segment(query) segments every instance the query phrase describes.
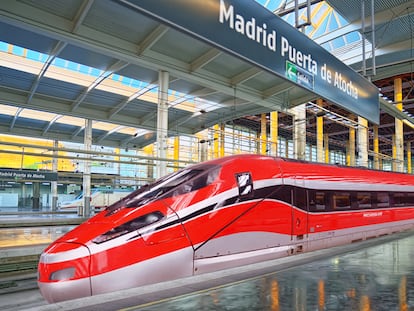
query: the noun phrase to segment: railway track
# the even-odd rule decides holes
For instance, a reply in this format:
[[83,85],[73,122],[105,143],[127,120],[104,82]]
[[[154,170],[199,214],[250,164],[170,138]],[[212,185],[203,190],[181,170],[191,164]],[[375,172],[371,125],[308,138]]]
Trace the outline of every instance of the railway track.
[[39,255],[27,255],[23,256],[7,257],[0,258],[0,294],[22,291],[24,290],[37,288],[37,267],[39,259]]

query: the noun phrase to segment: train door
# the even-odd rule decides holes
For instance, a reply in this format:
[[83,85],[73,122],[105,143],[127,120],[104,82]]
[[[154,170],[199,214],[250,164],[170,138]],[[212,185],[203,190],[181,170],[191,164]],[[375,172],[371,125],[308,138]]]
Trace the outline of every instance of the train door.
[[307,193],[306,189],[299,187],[294,187],[292,192],[293,196],[292,201],[292,240],[296,245],[295,252],[300,252],[306,250],[307,245],[308,231],[308,222]]

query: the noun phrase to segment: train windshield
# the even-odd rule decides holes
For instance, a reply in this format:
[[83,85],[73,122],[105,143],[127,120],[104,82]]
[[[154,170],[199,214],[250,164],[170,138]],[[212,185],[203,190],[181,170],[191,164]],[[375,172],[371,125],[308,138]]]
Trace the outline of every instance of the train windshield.
[[123,207],[131,208],[138,207],[158,199],[176,196],[194,191],[202,188],[213,182],[217,177],[220,170],[220,166],[212,165],[198,165],[191,168],[177,171],[158,180],[151,184],[143,186],[138,190],[132,193],[120,201],[108,207],[110,213],[113,211]]

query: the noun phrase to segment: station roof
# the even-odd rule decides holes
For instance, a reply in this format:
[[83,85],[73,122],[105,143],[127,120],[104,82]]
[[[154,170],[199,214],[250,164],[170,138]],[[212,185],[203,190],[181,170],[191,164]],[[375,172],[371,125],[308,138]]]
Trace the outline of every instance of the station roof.
[[[77,142],[83,142],[84,118],[94,119],[93,144],[121,147],[130,144],[144,146],[154,141],[157,119],[158,74],[160,70],[167,70],[170,76],[169,93],[169,130],[172,135],[192,134],[218,123],[277,110],[287,112],[289,108],[316,99],[315,95],[253,65],[121,5],[116,1],[12,0],[0,2],[0,133]],[[375,1],[376,73],[370,78],[381,87],[381,93],[393,101],[393,78],[398,75],[403,78],[404,113],[399,113],[382,98],[381,130],[384,137],[393,131],[393,114],[411,120],[413,93],[413,49],[414,1]],[[371,27],[369,23],[370,9],[367,0],[365,40],[361,36],[361,1],[328,0],[330,1],[312,1],[315,23],[306,30],[309,36],[358,72],[362,66],[361,42],[366,42],[367,58],[370,58]],[[283,6],[282,1],[258,0],[262,5],[289,20],[292,1]],[[337,128],[338,122],[333,121],[326,126],[333,137],[343,135],[344,128]],[[328,108],[345,115],[350,114],[328,103]],[[368,75],[373,72],[368,62]],[[412,135],[411,129],[404,134]],[[328,7],[326,3],[330,4],[335,10]]]

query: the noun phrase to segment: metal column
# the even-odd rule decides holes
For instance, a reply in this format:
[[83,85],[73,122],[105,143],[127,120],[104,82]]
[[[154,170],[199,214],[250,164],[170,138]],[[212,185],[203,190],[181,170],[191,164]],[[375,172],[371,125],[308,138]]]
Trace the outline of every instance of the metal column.
[[373,128],[373,132],[374,136],[373,138],[374,164],[374,169],[378,169],[380,168],[379,157],[379,138],[378,129],[378,125],[374,125]]
[[260,141],[260,154],[265,155],[267,154],[267,121],[266,114],[262,113],[264,114],[261,114],[261,122]]
[[154,172],[154,160],[150,159],[151,158],[154,157],[154,147],[152,143],[151,145],[144,147],[144,154],[150,158],[147,160],[148,165],[147,166],[147,177],[150,181],[151,180],[155,179]]
[[[57,181],[52,181],[51,184],[52,202],[51,207],[52,211],[56,211],[57,209],[58,196],[57,185]],[[59,172],[58,171],[58,141],[54,139],[53,146],[53,150],[52,167],[52,171],[55,173]]]
[[349,130],[349,136],[347,152],[348,154],[347,161],[347,165],[350,166],[355,166],[355,128],[351,127]]
[[358,134],[357,132],[358,138],[357,144],[358,148],[358,165],[364,167],[368,167],[368,121],[362,117],[358,116]]
[[225,155],[225,125],[226,124],[222,123],[220,125],[220,157],[224,157]]
[[201,162],[207,161],[209,157],[208,158],[209,152],[209,148],[208,148],[211,143],[211,141],[208,136],[209,134],[208,130],[204,130],[202,131],[197,133],[196,136],[198,139],[199,144],[198,161]]
[[317,125],[317,162],[321,162],[321,163],[325,162],[324,147],[324,141],[323,122],[323,116],[318,116],[316,117]]
[[[403,127],[403,121],[396,118],[395,121],[395,146],[396,150],[393,165],[393,170],[399,172],[403,172],[404,164],[404,150]],[[402,100],[402,78],[398,78],[394,80],[394,101],[396,102],[395,106],[398,110],[402,111],[403,107]]]
[[329,134],[325,133],[327,134],[324,134],[324,140],[323,138],[324,145],[324,149],[325,163],[330,163],[329,150]]
[[178,170],[179,162],[178,163],[179,158],[180,142],[180,137],[178,136],[177,135],[174,139],[174,160],[178,160],[175,162],[174,163],[174,171]]
[[278,154],[278,113],[277,111],[274,111],[270,112],[270,131],[271,149],[270,147],[271,152],[270,155],[275,156],[279,155]]
[[38,182],[33,182],[32,185],[33,192],[32,199],[32,208],[34,211],[38,211],[40,208],[40,183]]
[[90,150],[91,152],[92,138],[92,119],[85,119],[84,142],[84,149],[86,152],[86,159],[84,163],[83,182],[83,186],[84,206],[78,210],[79,216],[89,216],[91,211],[90,202],[91,204],[91,160],[90,162],[91,155]]
[[[159,71],[159,87],[158,98],[157,121],[157,157],[163,159],[167,158],[167,151],[168,129],[168,99],[169,77],[169,73],[165,71]],[[167,163],[164,161],[157,161],[157,178],[167,175]]]
[[293,132],[295,158],[301,160],[305,160],[306,138],[306,106],[307,105],[303,104],[294,108],[293,107],[294,117],[294,134]]
[[219,158],[219,136],[220,128],[219,124],[215,124],[213,128],[214,132],[213,133],[213,157],[214,159]]

